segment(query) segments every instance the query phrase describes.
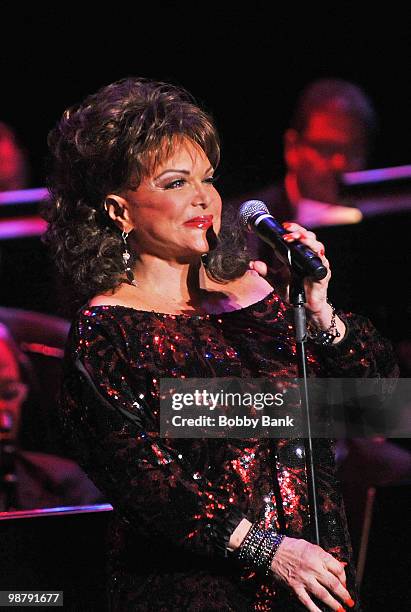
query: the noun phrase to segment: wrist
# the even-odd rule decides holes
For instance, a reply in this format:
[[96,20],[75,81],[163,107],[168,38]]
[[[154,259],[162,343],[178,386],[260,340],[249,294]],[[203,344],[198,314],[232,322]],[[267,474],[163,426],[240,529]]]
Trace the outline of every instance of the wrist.
[[237,560],[248,567],[264,574],[268,575],[271,569],[272,562],[285,536],[272,529],[263,529],[258,522],[252,524],[239,548],[235,552]]
[[318,309],[314,310],[308,309],[309,321],[313,323],[317,327],[324,330],[328,328],[331,324],[332,317],[333,313],[333,308],[331,304],[326,300]]
[[320,310],[314,312],[310,311],[310,319],[307,327],[308,337],[314,342],[321,345],[326,346],[340,342],[344,336],[346,330],[344,322],[336,315],[335,308],[327,301]]
[[291,538],[285,535],[278,549],[277,553],[272,560],[271,565],[271,571],[277,575],[277,569],[278,565],[282,563],[286,559],[290,557],[292,553],[293,543],[295,542],[295,538]]

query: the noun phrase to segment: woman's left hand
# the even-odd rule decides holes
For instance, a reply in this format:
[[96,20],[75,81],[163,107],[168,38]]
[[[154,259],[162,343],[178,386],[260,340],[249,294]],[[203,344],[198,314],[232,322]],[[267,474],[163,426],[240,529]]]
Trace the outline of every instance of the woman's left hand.
[[[331,276],[331,271],[329,262],[325,255],[325,247],[317,238],[314,232],[308,230],[296,223],[292,222],[287,222],[282,224],[288,233],[282,238],[287,242],[291,243],[297,240],[315,252],[320,259],[327,270],[327,275],[321,280],[314,280],[307,277],[304,281],[304,286],[306,301],[306,306],[314,323],[322,329],[327,329],[330,325],[332,314],[332,308],[327,301],[327,296],[328,286]],[[266,276],[267,272],[267,267],[265,263],[261,261],[252,261],[249,266],[262,276]],[[338,319],[337,326],[339,328],[340,334],[345,331],[344,323]]]
[[297,240],[312,250],[321,260],[327,271],[327,275],[321,280],[317,281],[307,277],[304,281],[304,287],[306,299],[306,306],[313,315],[318,315],[327,308],[327,295],[328,285],[331,277],[331,273],[329,261],[325,256],[325,247],[317,238],[314,232],[308,230],[296,223],[292,222],[283,223],[284,228],[290,233],[285,234],[283,238],[287,243],[291,243]]

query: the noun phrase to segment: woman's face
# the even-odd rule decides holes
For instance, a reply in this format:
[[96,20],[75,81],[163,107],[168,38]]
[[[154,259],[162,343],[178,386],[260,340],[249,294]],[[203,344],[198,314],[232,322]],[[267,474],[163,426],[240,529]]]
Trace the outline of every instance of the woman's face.
[[129,218],[133,228],[133,248],[140,254],[147,253],[164,259],[184,262],[209,251],[208,236],[214,232],[218,234],[221,222],[221,198],[213,184],[214,171],[209,160],[202,149],[188,139],[184,139],[176,146],[174,151],[166,161],[157,166],[152,175],[143,179],[136,191],[127,191],[125,195]]

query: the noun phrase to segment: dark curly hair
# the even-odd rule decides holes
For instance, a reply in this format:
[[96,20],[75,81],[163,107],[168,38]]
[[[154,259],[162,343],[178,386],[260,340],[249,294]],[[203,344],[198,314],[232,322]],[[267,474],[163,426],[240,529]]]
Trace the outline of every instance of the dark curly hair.
[[[143,178],[170,155],[178,137],[189,138],[203,149],[214,168],[218,165],[220,154],[219,139],[214,125],[209,115],[199,108],[190,94],[183,89],[172,85],[140,78],[127,78],[104,87],[81,103],[65,111],[61,119],[48,136],[50,155],[48,178],[50,197],[43,207],[42,214],[49,224],[44,240],[52,249],[57,267],[72,284],[79,300],[87,299],[99,293],[115,289],[120,283],[125,282],[122,257],[123,247],[121,232],[108,216],[104,207],[107,193],[120,193],[125,189],[136,189]],[[216,280],[224,282],[242,275],[247,268],[249,259],[242,233],[233,221],[230,211],[224,211],[221,232],[207,259],[207,274]]]

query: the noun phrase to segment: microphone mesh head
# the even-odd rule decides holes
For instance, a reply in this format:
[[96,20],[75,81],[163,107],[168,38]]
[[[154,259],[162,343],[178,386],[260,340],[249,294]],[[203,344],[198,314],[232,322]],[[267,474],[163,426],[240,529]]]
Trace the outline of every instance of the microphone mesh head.
[[240,223],[244,228],[248,228],[248,223],[250,218],[256,213],[260,213],[265,214],[269,213],[267,206],[262,201],[256,200],[248,200],[241,205],[239,211],[239,219]]

